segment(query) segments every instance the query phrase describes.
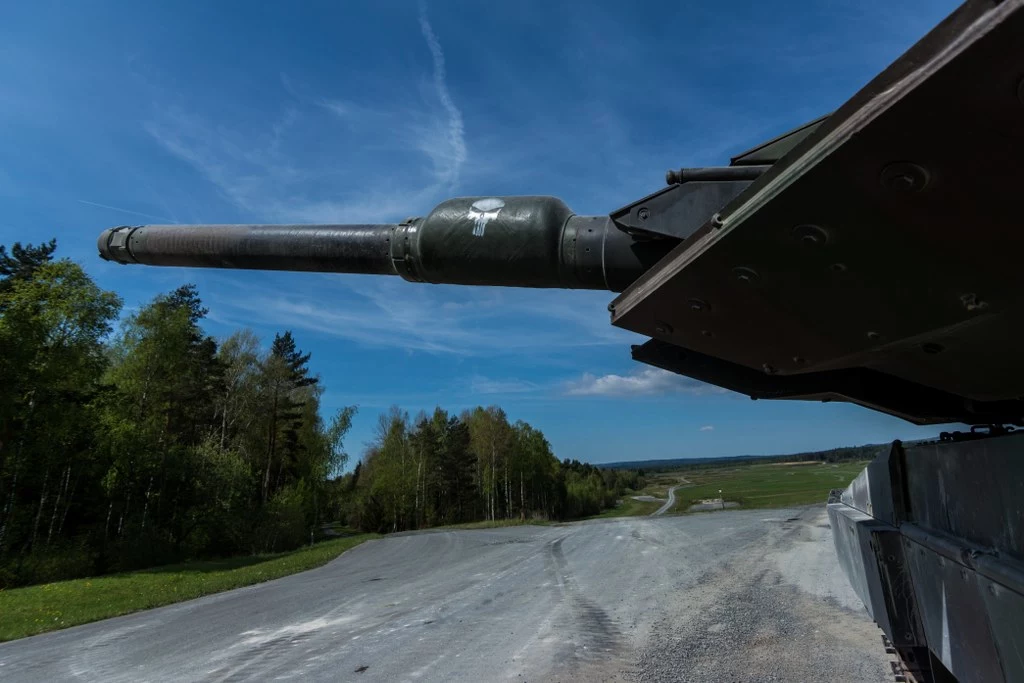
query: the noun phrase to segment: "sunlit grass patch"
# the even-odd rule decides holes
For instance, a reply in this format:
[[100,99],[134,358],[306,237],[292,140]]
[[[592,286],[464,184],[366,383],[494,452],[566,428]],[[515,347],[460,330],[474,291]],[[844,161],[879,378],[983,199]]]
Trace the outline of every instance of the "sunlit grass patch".
[[756,508],[785,507],[818,503],[824,505],[830,490],[834,488],[845,488],[855,476],[861,472],[869,461],[851,461],[838,463],[822,462],[800,467],[786,467],[775,464],[756,464],[725,468],[711,468],[689,471],[684,475],[695,485],[677,490],[674,512],[686,512],[690,505],[705,499],[716,499],[720,494],[725,500],[739,503],[741,508]]
[[191,562],[105,576],[65,581],[0,591],[0,641],[10,640],[182,601],[270,580],[321,566],[356,545],[379,536],[375,534],[361,534],[327,541],[294,551],[270,555],[236,557],[227,559]]

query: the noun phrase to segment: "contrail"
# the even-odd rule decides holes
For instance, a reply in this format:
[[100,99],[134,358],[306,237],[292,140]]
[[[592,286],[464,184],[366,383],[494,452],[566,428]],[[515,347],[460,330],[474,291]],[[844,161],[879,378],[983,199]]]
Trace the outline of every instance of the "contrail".
[[158,220],[161,221],[172,224],[177,224],[179,221],[141,212],[126,209],[85,200],[78,199],[77,202],[84,204],[125,213]]
[[452,165],[449,171],[449,186],[454,186],[457,182],[460,169],[467,156],[462,115],[450,95],[446,82],[446,75],[444,55],[439,42],[427,18],[426,5],[422,0],[419,4],[419,19],[421,30],[432,55],[434,71],[433,75],[435,89],[442,105],[448,114],[448,141],[450,145],[453,159]]

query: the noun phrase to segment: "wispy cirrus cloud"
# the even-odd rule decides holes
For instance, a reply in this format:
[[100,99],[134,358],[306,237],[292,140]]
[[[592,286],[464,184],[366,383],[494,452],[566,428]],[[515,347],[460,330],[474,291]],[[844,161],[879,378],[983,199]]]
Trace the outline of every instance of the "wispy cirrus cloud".
[[[397,278],[321,275],[315,279],[316,300],[295,296],[291,276],[268,274],[258,283],[219,273],[203,273],[211,319],[233,325],[261,325],[310,331],[376,348],[397,348],[450,356],[473,357],[515,355],[530,352],[534,357],[573,348],[616,345],[626,348],[637,336],[609,325],[606,307],[609,295],[601,292],[466,287],[413,284]],[[312,276],[301,275],[306,282]]]
[[714,425],[705,425],[701,427],[700,427],[698,431],[703,432],[709,432],[714,431],[715,428]]
[[225,200],[256,220],[283,222],[351,223],[392,221],[425,210],[456,187],[469,154],[462,113],[448,89],[444,52],[423,6],[419,10],[419,24],[431,61],[430,85],[423,106],[410,106],[410,102],[354,103],[307,91],[284,75],[281,84],[290,99],[280,104],[278,116],[261,120],[211,121],[180,106],[158,106],[159,114],[143,125],[148,135],[168,153],[187,164],[209,182]]
[[460,170],[467,157],[462,114],[450,95],[447,83],[444,53],[427,17],[426,4],[421,0],[419,4],[419,21],[421,30],[431,53],[433,65],[433,81],[436,94],[447,116],[447,127],[446,144],[441,151],[424,147],[423,149],[432,159],[443,159],[446,163],[440,165],[442,172],[438,178],[450,188],[454,188],[458,182]]
[[91,201],[79,199],[78,202],[82,204],[114,211],[146,218],[154,219],[171,224],[178,222],[172,218],[168,218],[125,208],[113,206]]
[[580,379],[567,383],[564,393],[569,396],[602,396],[615,397],[678,394],[693,394],[724,393],[724,389],[657,368],[647,367],[637,370],[627,375],[609,374],[598,376],[586,372]]
[[469,381],[469,389],[472,394],[500,395],[532,393],[542,390],[542,386],[534,382],[516,378],[496,379],[478,375],[474,375]]

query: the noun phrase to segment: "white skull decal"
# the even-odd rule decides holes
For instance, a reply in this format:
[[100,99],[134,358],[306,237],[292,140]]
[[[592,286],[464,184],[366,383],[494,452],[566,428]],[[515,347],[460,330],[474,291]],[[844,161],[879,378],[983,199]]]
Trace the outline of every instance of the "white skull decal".
[[475,221],[472,234],[479,237],[484,235],[484,231],[487,223],[491,220],[497,218],[500,211],[505,205],[504,200],[497,198],[487,198],[478,200],[472,204],[468,213],[468,218]]

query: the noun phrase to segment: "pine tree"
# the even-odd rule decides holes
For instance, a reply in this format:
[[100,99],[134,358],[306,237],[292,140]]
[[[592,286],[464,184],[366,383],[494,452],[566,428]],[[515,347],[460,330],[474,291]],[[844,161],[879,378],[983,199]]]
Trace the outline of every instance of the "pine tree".
[[[15,282],[29,280],[39,267],[52,261],[56,246],[56,240],[52,238],[49,242],[34,246],[30,244],[23,246],[18,242],[13,243],[9,255],[4,245],[0,245],[0,295],[9,291]],[[0,311],[4,303],[0,299]]]
[[[318,378],[310,376],[307,364],[311,354],[299,351],[290,330],[275,336],[264,369],[268,405],[266,465],[263,475],[262,499],[265,504],[273,491],[280,488],[286,465],[293,467],[298,458],[298,451],[301,447],[299,436],[299,431],[303,424],[303,408],[307,402],[314,400],[315,392],[309,390],[318,384]],[[277,465],[277,474],[271,487],[275,460]]]

